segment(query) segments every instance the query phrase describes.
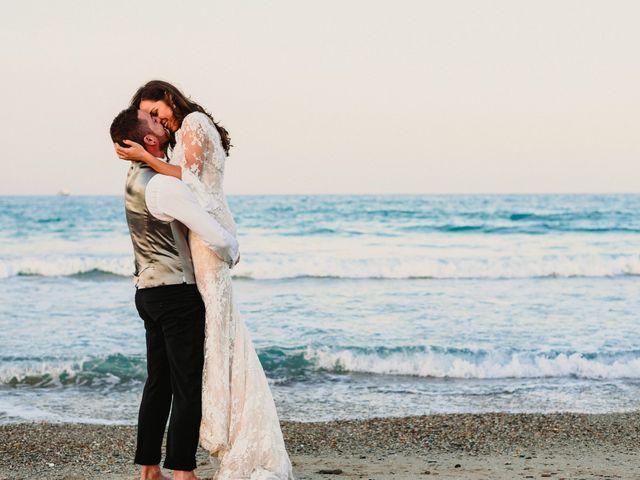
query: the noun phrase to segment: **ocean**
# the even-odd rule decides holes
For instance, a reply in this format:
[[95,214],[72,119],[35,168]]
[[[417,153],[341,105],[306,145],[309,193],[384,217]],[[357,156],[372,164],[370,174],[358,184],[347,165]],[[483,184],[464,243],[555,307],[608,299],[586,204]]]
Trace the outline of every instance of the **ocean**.
[[[640,408],[640,195],[523,195],[295,196],[229,196],[229,204],[238,224],[242,258],[234,273],[234,287],[239,307],[268,378],[281,419],[306,421],[461,412],[622,412]],[[134,307],[133,262],[121,196],[4,196],[0,202],[0,423],[35,421],[135,424],[145,374],[144,329]]]

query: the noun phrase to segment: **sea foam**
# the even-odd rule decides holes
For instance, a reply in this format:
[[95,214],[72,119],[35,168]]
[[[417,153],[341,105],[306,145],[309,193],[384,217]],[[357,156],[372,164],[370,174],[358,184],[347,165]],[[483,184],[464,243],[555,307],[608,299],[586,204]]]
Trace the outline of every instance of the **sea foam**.
[[[509,256],[484,258],[413,258],[409,257],[393,258],[342,258],[319,254],[272,257],[248,253],[232,271],[234,277],[261,280],[265,279],[318,278],[441,279],[505,279],[557,277],[608,277],[640,275],[640,255],[564,255],[524,257]],[[52,256],[43,258],[27,257],[0,261],[0,278],[27,275],[44,276],[48,277],[103,273],[130,278],[134,270],[132,257],[126,256]]]
[[318,368],[340,372],[357,372],[392,375],[407,375],[423,377],[473,379],[565,377],[603,379],[626,378],[640,378],[640,351],[622,352],[613,355],[572,353],[480,351],[435,348],[381,349],[366,350],[322,347],[324,348],[308,348],[305,357]]
[[[432,346],[386,347],[367,348],[356,347],[301,346],[296,348],[271,347],[258,351],[260,360],[268,376],[278,382],[288,379],[304,380],[322,372],[339,373],[355,372],[376,375],[399,375],[429,378],[473,379],[543,378],[628,379],[640,379],[640,350],[604,353],[560,351],[556,352],[492,350]],[[134,386],[146,378],[145,361],[143,357],[114,354],[104,357],[44,361],[6,362],[0,369],[0,384],[36,388],[80,386],[103,389],[122,384],[130,384]]]

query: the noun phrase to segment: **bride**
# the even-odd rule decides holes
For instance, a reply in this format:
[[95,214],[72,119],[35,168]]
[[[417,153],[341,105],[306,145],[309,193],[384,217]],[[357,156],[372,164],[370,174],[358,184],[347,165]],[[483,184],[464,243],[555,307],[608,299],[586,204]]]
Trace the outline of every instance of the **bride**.
[[[220,464],[214,480],[248,479],[255,480],[294,480],[291,463],[286,450],[274,402],[263,370],[249,335],[235,303],[229,266],[208,249],[196,234],[190,233],[189,239],[197,286],[206,308],[205,358],[203,372],[202,417],[200,429],[200,443]],[[172,148],[170,163],[157,159],[136,142],[126,141],[130,148],[116,147],[117,153],[122,159],[143,161],[159,173],[179,178],[191,188],[201,204],[225,229],[236,235],[236,226],[228,206],[222,185],[226,158],[231,145],[228,132],[213,120],[210,114],[169,83],[155,80],[143,85],[132,98],[131,104],[157,118],[172,134],[170,144]]]

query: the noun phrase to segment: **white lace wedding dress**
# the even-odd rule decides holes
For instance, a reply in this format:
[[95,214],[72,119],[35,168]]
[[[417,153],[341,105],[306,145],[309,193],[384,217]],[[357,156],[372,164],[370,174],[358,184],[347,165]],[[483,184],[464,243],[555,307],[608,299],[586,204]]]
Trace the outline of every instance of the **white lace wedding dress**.
[[[292,466],[286,450],[273,398],[264,372],[252,343],[250,335],[239,314],[234,298],[229,266],[212,253],[196,234],[191,233],[189,239],[197,285],[206,307],[205,359],[203,377],[202,417],[199,442],[220,463],[214,480],[248,479],[255,480],[294,480]],[[194,191],[200,202],[223,227],[235,235],[236,226],[228,206],[222,187],[226,156],[217,130],[211,120],[203,113],[195,112],[186,116],[177,135],[171,163],[182,167],[182,179]]]

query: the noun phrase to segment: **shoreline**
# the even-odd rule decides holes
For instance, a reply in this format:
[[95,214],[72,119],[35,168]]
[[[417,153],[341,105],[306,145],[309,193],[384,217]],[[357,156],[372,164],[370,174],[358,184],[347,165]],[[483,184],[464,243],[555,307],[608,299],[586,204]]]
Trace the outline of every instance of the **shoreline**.
[[[634,412],[595,414],[561,413],[530,414],[513,413],[447,414],[401,417],[382,417],[359,420],[341,420],[321,422],[281,422],[284,437],[297,479],[411,479],[432,477],[457,479],[574,478],[640,478],[640,409]],[[138,467],[132,463],[136,426],[39,423],[0,424],[0,479],[47,478],[73,480],[99,478],[116,480],[136,478]],[[198,474],[201,479],[211,479],[216,471],[201,448],[198,454]],[[318,473],[324,470],[342,473]]]

